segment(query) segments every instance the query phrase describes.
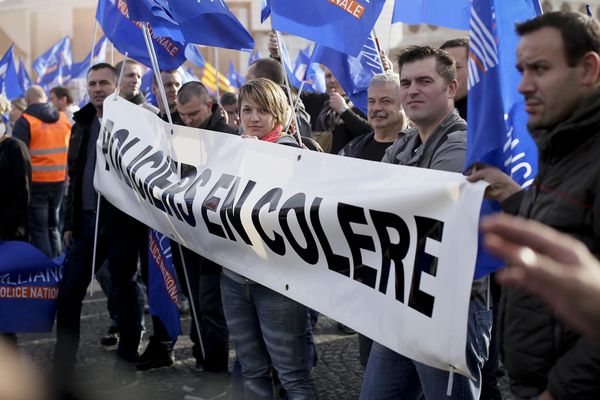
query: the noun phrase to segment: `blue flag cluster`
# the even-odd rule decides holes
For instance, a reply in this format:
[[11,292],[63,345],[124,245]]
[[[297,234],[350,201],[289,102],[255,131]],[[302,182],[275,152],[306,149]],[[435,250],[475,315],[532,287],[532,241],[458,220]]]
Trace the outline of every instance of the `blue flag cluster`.
[[59,283],[62,277],[62,267],[56,264],[38,249],[26,242],[10,241],[0,241],[0,332],[47,332],[52,330],[56,309],[56,301],[58,294]]
[[104,35],[96,44],[93,50],[86,57],[83,61],[73,64],[70,71],[70,79],[84,78],[86,75],[89,68],[92,64],[96,64],[101,62],[105,62],[106,58],[106,52],[108,40]]
[[70,37],[66,36],[54,45],[44,53],[33,61],[32,68],[37,72],[37,84],[43,87],[49,88],[58,84],[61,84],[68,79],[72,63],[72,54]]
[[181,331],[179,311],[177,305],[179,301],[178,291],[175,272],[172,261],[170,239],[154,230],[150,230],[149,235],[148,285],[148,299],[151,315],[158,317],[165,327],[172,341],[175,342]]
[[363,45],[368,38],[384,6],[385,0],[372,0],[368,2],[329,0],[306,0],[300,1],[278,0],[270,0],[263,4],[263,15],[267,12],[264,7],[270,5],[271,17],[271,22],[274,29],[299,36],[357,58],[363,49]]
[[231,86],[237,89],[239,89],[245,82],[245,80],[236,69],[232,62],[230,60],[229,64],[229,68],[228,79],[230,83]]
[[373,35],[371,34],[367,39],[357,57],[353,57],[338,51],[319,44],[315,48],[312,56],[311,63],[319,63],[327,66],[336,78],[354,105],[366,114],[367,112],[368,94],[367,92],[370,81],[374,75],[383,72],[383,68],[380,55]]

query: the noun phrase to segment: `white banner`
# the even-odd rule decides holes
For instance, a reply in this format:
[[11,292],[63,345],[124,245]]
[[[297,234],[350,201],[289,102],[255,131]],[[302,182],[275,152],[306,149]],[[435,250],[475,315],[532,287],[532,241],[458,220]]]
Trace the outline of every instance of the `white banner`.
[[[422,363],[447,370],[451,367],[468,376],[465,356],[468,305],[476,256],[478,219],[484,184],[469,184],[461,174],[385,164],[326,154],[175,125],[172,137],[168,125],[150,112],[111,95],[105,102],[94,185],[113,204],[130,215],[217,263],[321,312],[390,348]],[[373,288],[353,278],[358,268],[377,277]],[[183,166],[182,179],[177,174],[179,161]]]

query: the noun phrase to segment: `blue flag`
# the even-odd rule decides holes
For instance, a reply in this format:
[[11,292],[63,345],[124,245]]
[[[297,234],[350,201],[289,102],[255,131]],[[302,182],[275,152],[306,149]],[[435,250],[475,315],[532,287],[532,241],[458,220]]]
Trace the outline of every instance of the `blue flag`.
[[428,24],[464,30],[469,30],[470,15],[472,0],[395,0],[392,23],[401,22],[408,24]]
[[251,35],[237,19],[229,9],[223,0],[199,0],[195,1],[183,0],[169,0],[169,5],[173,18],[178,24],[187,42],[231,49],[250,51],[254,48],[254,41]]
[[[127,7],[123,0],[118,0],[118,7],[110,0],[99,0],[96,14],[96,18],[103,30],[105,34],[117,50],[124,54],[128,52],[128,57],[133,59],[151,68],[152,66],[141,27],[141,23],[137,23],[130,20],[125,16],[127,13]],[[185,56],[184,52],[185,44],[166,37],[162,37],[152,34],[152,39],[159,65],[161,69],[175,69],[185,62]]]
[[206,63],[204,58],[198,48],[195,44],[190,43],[186,45],[185,51],[185,55],[188,61],[192,62],[192,63],[198,67],[204,67]]
[[263,57],[259,50],[252,52],[249,58],[248,65],[250,65],[260,58],[264,58]]
[[472,19],[471,39],[469,59],[468,140],[466,167],[478,161],[496,166],[512,177],[516,182],[525,187],[531,184],[537,172],[537,148],[526,127],[527,115],[525,111],[523,96],[517,90],[521,77],[516,68],[516,49],[519,40],[514,27],[515,23],[536,17],[536,11],[531,0],[516,0],[508,3],[500,0],[475,0]]
[[311,62],[310,46],[305,47],[307,48],[301,50],[297,56],[294,68],[294,75],[299,79],[305,82],[304,91],[309,92],[314,92],[323,93],[326,91],[325,84],[325,73],[319,65]]
[[[469,71],[468,120],[466,168],[479,161],[498,167],[513,178],[516,182],[525,187],[531,184],[537,172],[537,149],[526,128],[527,116],[525,112],[524,100],[517,89],[521,77],[516,68],[516,51],[518,40],[514,26],[516,22],[526,20],[537,16],[536,10],[531,0],[516,0],[509,3],[498,0],[474,0],[471,19],[471,27],[469,55]],[[481,247],[482,240],[480,236],[475,278],[487,275],[504,264],[490,255]],[[487,200],[483,203],[481,215],[487,215],[498,211],[498,205]]]
[[69,73],[70,79],[85,78],[88,70],[91,65],[107,61],[106,60],[106,52],[108,40],[104,35],[95,45],[93,51],[89,53],[83,61],[73,64]]
[[173,343],[181,333],[180,318],[178,307],[179,298],[176,280],[175,279],[175,272],[172,261],[171,247],[169,238],[156,231],[151,229],[149,233],[148,291],[148,300],[151,315],[156,316],[160,319],[167,331]]
[[158,35],[164,37],[169,37],[177,41],[186,42],[179,26],[172,16],[168,2],[165,0],[127,0],[128,12],[128,19],[135,21],[141,21],[150,23],[154,32]]
[[230,85],[238,90],[245,82],[243,78],[236,69],[232,62],[230,60],[229,64],[229,68],[228,79],[230,81]]
[[37,73],[37,84],[41,86],[49,88],[58,84],[62,84],[64,80],[68,79],[69,72],[72,64],[72,54],[70,37],[66,36],[54,45],[44,53],[33,61],[32,67]]
[[271,12],[271,22],[274,29],[299,36],[344,53],[357,57],[361,51],[365,42],[368,38],[384,6],[385,0],[355,1],[309,0],[298,1],[282,0],[270,0]]
[[321,45],[317,45],[313,51],[311,63],[319,63],[328,67],[336,78],[354,105],[367,115],[368,87],[373,76],[383,72],[382,62],[372,33],[366,41],[357,57],[348,56],[348,55]]
[[23,91],[25,91],[31,86],[32,82],[30,77],[25,67],[25,65],[22,59],[19,59],[19,64],[18,75],[19,83]]
[[26,242],[12,241],[0,241],[0,332],[51,332],[55,314],[59,283],[62,277],[62,266],[56,264],[38,249]]
[[281,40],[280,41],[280,58],[286,72],[290,85],[299,88],[301,84],[301,79],[299,79],[295,76],[290,57],[286,46],[284,40],[280,35]]
[[261,23],[265,23],[266,18],[267,20],[271,13],[271,9],[270,0],[261,0]]
[[4,93],[7,99],[12,100],[16,98],[24,96],[24,90],[20,83],[15,63],[13,50],[15,45],[11,45],[0,61],[0,93]]

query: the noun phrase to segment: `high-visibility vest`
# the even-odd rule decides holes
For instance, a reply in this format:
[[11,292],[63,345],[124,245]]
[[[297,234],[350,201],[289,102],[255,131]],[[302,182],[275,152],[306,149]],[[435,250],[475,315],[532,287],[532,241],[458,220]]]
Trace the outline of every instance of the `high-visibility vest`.
[[66,180],[67,168],[67,160],[68,148],[71,132],[71,125],[63,112],[59,112],[60,116],[57,122],[48,123],[26,113],[21,114],[29,122],[30,128],[30,141],[29,145],[32,167],[32,182],[60,182]]

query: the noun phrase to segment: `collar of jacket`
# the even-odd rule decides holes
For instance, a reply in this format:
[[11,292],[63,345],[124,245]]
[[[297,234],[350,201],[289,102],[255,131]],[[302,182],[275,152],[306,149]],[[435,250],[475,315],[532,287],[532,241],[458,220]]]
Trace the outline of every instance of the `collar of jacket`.
[[73,118],[76,123],[83,124],[90,124],[96,116],[97,112],[95,107],[90,102],[78,111],[73,114]]
[[548,159],[551,157],[562,157],[572,152],[586,142],[600,133],[600,89],[597,89],[594,93],[584,100],[571,116],[551,129],[543,130],[537,130],[530,132],[536,141],[539,151],[540,159]]

